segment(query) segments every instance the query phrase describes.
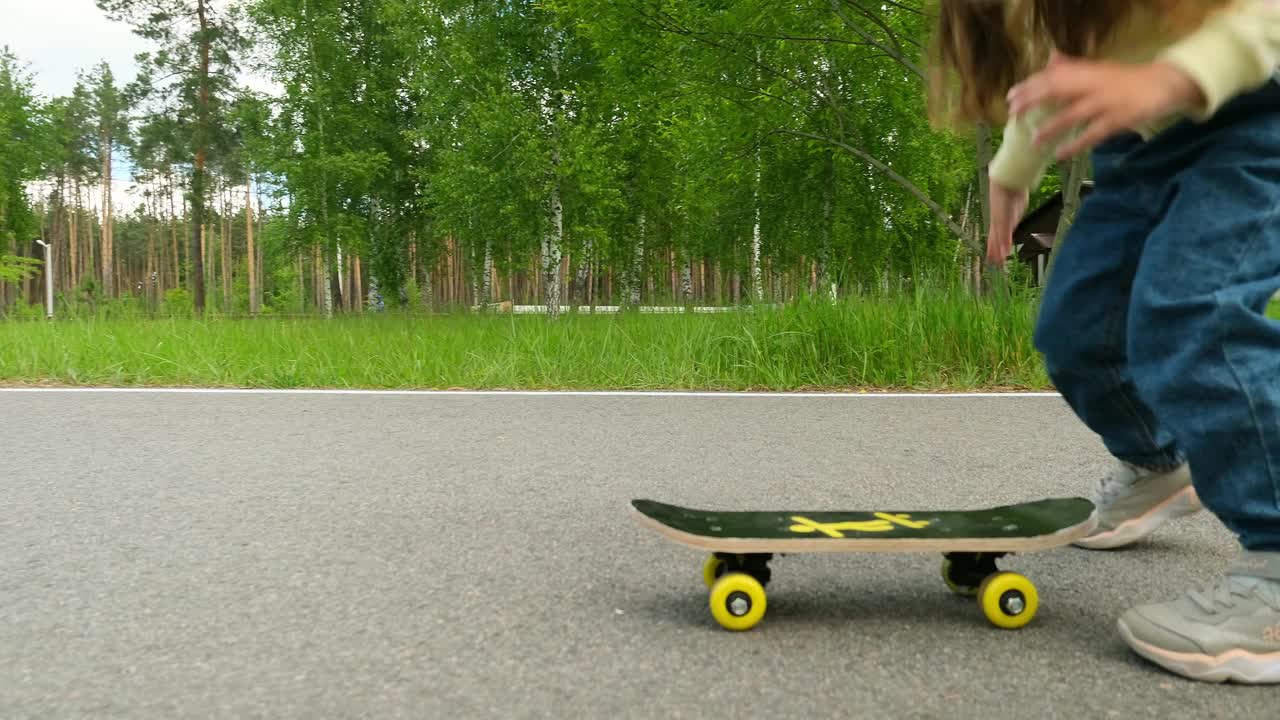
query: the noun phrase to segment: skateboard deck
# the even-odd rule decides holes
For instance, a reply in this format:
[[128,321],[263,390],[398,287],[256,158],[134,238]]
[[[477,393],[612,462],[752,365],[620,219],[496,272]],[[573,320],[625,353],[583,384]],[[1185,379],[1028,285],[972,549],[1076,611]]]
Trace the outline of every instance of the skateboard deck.
[[995,561],[1008,554],[1041,551],[1070,544],[1092,533],[1097,521],[1094,504],[1084,498],[1053,498],[983,509],[914,511],[727,511],[692,509],[640,498],[631,502],[632,517],[640,524],[681,545],[712,552],[703,567],[703,579],[711,591],[712,616],[726,629],[745,630],[761,621],[767,601],[763,589],[773,575],[768,564],[774,554],[876,552],[897,553],[939,552],[943,554],[942,579],[957,594],[975,596],[988,620],[999,627],[1013,629],[1029,623],[1038,608],[1038,591],[1024,576],[999,570]]

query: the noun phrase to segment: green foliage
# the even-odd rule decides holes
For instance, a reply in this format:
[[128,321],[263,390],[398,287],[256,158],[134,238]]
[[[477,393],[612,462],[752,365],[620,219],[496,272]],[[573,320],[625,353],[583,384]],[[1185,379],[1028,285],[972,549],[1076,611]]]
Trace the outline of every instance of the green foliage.
[[331,261],[337,249],[372,256],[372,270],[390,293],[403,283],[405,249],[411,235],[429,236],[422,210],[424,191],[416,175],[429,151],[411,141],[409,134],[418,99],[408,77],[416,71],[412,45],[405,42],[409,28],[396,26],[396,2],[367,0],[308,0],[259,0],[252,5],[252,17],[275,49],[269,68],[285,90],[276,105],[276,116],[266,127],[271,139],[260,146],[259,165],[281,179],[280,194],[288,198],[288,222],[281,228],[289,246],[296,249],[318,245]]
[[21,300],[13,305],[5,319],[23,321],[34,321],[46,318],[46,309],[43,303],[30,303]]
[[[913,192],[931,198],[944,211],[960,208],[973,179],[971,141],[933,133],[925,119],[921,81],[914,59],[903,49],[923,39],[923,19],[913,3],[884,5],[877,10],[807,1],[782,14],[763,4],[608,2],[601,0],[562,0],[552,4],[609,56],[610,81],[625,95],[638,92],[655,118],[662,144],[642,149],[643,156],[666,155],[664,166],[674,169],[671,222],[705,253],[733,256],[760,210],[766,257],[785,264],[818,257],[850,281],[871,281],[887,267],[953,264],[959,238]],[[896,180],[869,162],[871,158],[898,170]],[[886,57],[885,48],[898,51],[900,58]]]
[[[269,195],[261,272],[266,308],[289,314],[314,310],[318,269],[333,277],[339,257],[357,257],[390,306],[419,306],[427,272],[450,292],[480,283],[487,256],[503,275],[528,272],[542,254],[567,254],[570,281],[582,270],[607,278],[616,301],[650,282],[653,302],[684,302],[671,284],[682,269],[712,268],[718,285],[741,286],[744,300],[772,285],[778,298],[835,284],[844,295],[924,272],[956,273],[970,258],[979,208],[974,139],[937,133],[925,121],[919,53],[928,20],[922,0],[877,4],[802,0],[781,11],[772,3],[655,0],[317,0],[96,0],[99,7],[153,43],[136,82],[118,90],[109,66],[94,67],[70,96],[41,104],[19,100],[25,131],[38,140],[0,155],[0,183],[17,176],[10,163],[26,168],[0,199],[14,208],[0,220],[30,235],[37,224],[22,193],[34,177],[51,181],[43,222],[64,239],[69,217],[79,218],[81,239],[104,237],[80,199],[100,178],[104,144],[123,144],[144,206],[116,218],[115,250],[135,288],[141,267],[171,269],[174,256],[196,312],[203,307],[202,277],[221,279],[220,257],[201,274],[203,234],[229,215],[235,268],[233,310],[248,303],[241,189],[249,182]],[[250,58],[281,90],[270,98],[234,85],[240,64]],[[230,189],[237,193],[230,211],[214,200]],[[1054,171],[1036,196],[1042,198],[1060,182]],[[563,236],[554,233],[555,207],[563,209]],[[160,257],[153,258],[149,227],[160,237]]]
[[304,311],[303,302],[298,293],[297,286],[298,280],[296,270],[292,264],[280,264],[272,271],[270,287],[264,297],[264,311],[275,313],[300,313]]
[[161,306],[161,310],[165,315],[173,317],[190,317],[193,313],[193,300],[190,292],[180,288],[173,288],[166,291]]
[[27,182],[38,177],[41,169],[43,137],[48,130],[42,111],[32,93],[30,78],[15,56],[5,48],[0,53],[0,281],[16,281],[30,271],[21,260],[11,256],[18,242],[25,243],[37,232],[37,223],[31,209],[26,187]]
[[0,282],[16,283],[26,279],[39,272],[42,262],[36,259],[18,256],[0,255]]
[[65,181],[74,179],[83,181],[94,177],[101,170],[93,151],[94,137],[91,100],[83,75],[78,80],[70,96],[54,98],[45,108],[49,122],[46,129],[43,147],[45,154],[45,171],[56,179],[59,191],[63,190]]
[[925,121],[920,73],[908,48],[922,40],[926,23],[915,2],[856,11],[813,0],[782,14],[761,3],[724,4],[586,0],[503,2],[376,0],[256,0],[251,15],[273,49],[271,72],[283,86],[263,166],[280,179],[280,194],[288,200],[287,234],[292,248],[321,247],[331,264],[338,246],[367,256],[387,298],[417,279],[415,267],[405,270],[409,243],[428,264],[440,258],[442,237],[450,236],[478,268],[488,248],[502,270],[526,267],[548,233],[548,205],[554,194],[565,209],[564,247],[576,261],[600,260],[625,273],[640,251],[648,257],[711,258],[744,271],[751,265],[748,245],[759,215],[764,255],[775,267],[799,268],[802,260],[819,260],[832,278],[849,286],[875,281],[888,267],[947,266],[961,254],[954,224],[974,192],[973,141],[936,134]]
[[384,296],[388,308],[396,308],[401,307],[413,315],[423,310],[423,304],[420,290],[416,278],[410,277],[404,288],[405,297],[405,301],[402,305],[398,296]]
[[114,74],[107,63],[103,62],[95,66],[88,77],[81,75],[80,79],[87,91],[89,119],[93,124],[93,131],[85,137],[87,148],[100,159],[104,153],[113,152],[117,143],[128,143],[128,127],[125,115],[131,98],[127,97],[116,84]]

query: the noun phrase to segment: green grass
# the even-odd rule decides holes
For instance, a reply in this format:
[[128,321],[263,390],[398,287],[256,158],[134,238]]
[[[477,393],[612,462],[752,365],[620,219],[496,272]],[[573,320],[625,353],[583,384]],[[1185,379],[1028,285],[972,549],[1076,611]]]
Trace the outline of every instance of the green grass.
[[[962,289],[936,290],[856,299],[835,303],[802,302],[779,309],[712,315],[567,316],[555,323],[536,316],[448,315],[417,317],[391,314],[340,319],[178,320],[87,320],[0,323],[0,383],[117,386],[201,386],[208,387],[438,389],[914,390],[1051,389],[1031,340],[1036,306],[1030,297],[976,300]],[[1280,319],[1280,303],[1273,306],[1273,316]]]
[[0,323],[0,382],[126,386],[296,387],[359,388],[791,390],[808,389],[1043,389],[1049,385],[1030,340],[1035,311],[1031,299],[976,300],[956,289],[850,300],[837,304],[804,302],[777,309],[714,315],[566,316],[556,323],[534,316],[445,315],[426,317],[387,315],[339,319],[179,320],[95,320]]

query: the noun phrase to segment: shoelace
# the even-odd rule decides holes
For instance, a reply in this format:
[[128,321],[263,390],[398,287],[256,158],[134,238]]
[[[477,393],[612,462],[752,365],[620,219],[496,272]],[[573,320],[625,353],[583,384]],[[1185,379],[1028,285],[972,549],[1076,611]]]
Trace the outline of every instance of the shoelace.
[[1132,487],[1135,477],[1133,473],[1123,468],[1117,467],[1108,472],[1099,483],[1096,500],[1098,505],[1106,505]]
[[1246,580],[1226,576],[1214,582],[1204,585],[1189,592],[1189,597],[1207,614],[1223,609],[1231,610],[1237,606],[1239,600],[1252,598],[1256,598],[1273,609],[1280,610],[1280,589],[1277,584]]
[[1230,610],[1235,608],[1239,599],[1247,599],[1252,593],[1231,578],[1227,577],[1212,583],[1207,584],[1190,591],[1189,596],[1205,613],[1211,613],[1223,608]]

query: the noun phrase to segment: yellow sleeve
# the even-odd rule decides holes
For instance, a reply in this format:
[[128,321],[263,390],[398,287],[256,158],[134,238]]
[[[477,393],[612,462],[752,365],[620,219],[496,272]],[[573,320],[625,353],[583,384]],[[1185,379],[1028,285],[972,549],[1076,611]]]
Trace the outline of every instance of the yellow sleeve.
[[1174,65],[1191,77],[1201,89],[1206,99],[1205,105],[1187,110],[1188,116],[1198,121],[1207,120],[1226,102],[1240,94],[1260,87],[1273,75],[1280,60],[1280,0],[1239,0],[1211,15],[1202,26],[1162,52],[1158,59]]
[[[1034,145],[1033,140],[1037,127],[1049,116],[1049,111],[1042,105],[1009,119],[1004,128],[1002,143],[989,167],[989,176],[992,181],[1010,190],[1031,190],[1038,186],[1052,162],[1057,148],[1064,140],[1040,146]],[[1067,133],[1068,137],[1078,133]]]

